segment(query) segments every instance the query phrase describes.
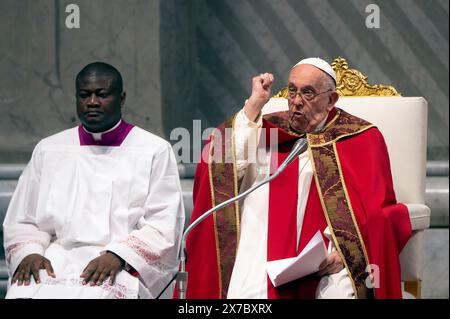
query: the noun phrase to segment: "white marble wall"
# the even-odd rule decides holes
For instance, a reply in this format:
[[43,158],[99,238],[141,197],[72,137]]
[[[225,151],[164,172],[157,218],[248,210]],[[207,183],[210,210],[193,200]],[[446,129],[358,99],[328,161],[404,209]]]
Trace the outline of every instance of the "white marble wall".
[[[136,1],[116,0],[77,0],[73,1],[63,0],[1,0],[0,8],[0,162],[26,161],[29,153],[39,139],[77,124],[78,120],[75,112],[74,79],[78,71],[86,64],[96,61],[104,61],[117,67],[122,74],[127,97],[124,113],[126,119],[157,134],[162,136],[161,112],[159,46],[159,0]],[[68,29],[64,23],[68,14],[64,11],[69,3],[76,3],[80,9],[80,29]]]

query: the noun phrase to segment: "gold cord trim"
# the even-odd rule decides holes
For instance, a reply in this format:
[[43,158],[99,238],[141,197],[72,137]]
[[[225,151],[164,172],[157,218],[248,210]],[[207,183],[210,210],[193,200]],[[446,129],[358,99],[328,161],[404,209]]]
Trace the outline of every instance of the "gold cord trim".
[[351,272],[342,252],[339,244],[334,233],[334,230],[328,215],[328,211],[325,204],[323,197],[322,192],[318,178],[313,155],[312,154],[312,149],[308,145],[308,153],[310,157],[310,161],[313,169],[314,175],[319,197],[329,230],[333,239],[334,245],[337,250],[346,269],[349,276],[356,299],[358,298],[357,290]]
[[[238,183],[236,161],[235,134],[235,123],[237,115],[238,114],[236,114],[233,119],[232,124],[232,148],[233,168],[234,186],[234,190],[235,196],[238,195]],[[237,251],[239,246],[240,234],[240,213],[239,204],[236,200],[234,204],[235,206],[236,226],[237,230],[236,251],[236,257],[237,255]]]
[[[219,299],[222,299],[222,280],[221,275],[220,264],[221,264],[219,243],[217,225],[216,214],[215,212],[213,213],[214,231],[216,248],[217,264],[218,270],[217,268],[218,273],[219,285]],[[214,134],[212,134],[212,139],[211,137],[208,162],[209,177],[211,196],[212,203],[212,207],[216,206],[215,205],[215,196],[213,183],[212,172],[212,153],[214,145]]]
[[[336,143],[334,143],[333,146],[334,151],[339,172],[339,174],[343,188],[344,192],[348,205],[354,225],[358,235],[358,237],[362,247],[366,262],[366,265],[370,265],[369,259],[364,241],[360,232],[359,225],[358,225],[350,199],[347,188],[345,182],[344,176],[341,165],[338,152],[337,153]],[[375,289],[373,289],[374,293],[375,295]]]

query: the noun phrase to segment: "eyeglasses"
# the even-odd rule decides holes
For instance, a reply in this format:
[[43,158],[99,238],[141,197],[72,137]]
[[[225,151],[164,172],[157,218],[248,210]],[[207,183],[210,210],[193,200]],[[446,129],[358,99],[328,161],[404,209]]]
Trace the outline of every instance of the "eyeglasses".
[[319,95],[332,91],[332,89],[329,89],[326,91],[318,93],[316,93],[311,90],[306,90],[305,92],[301,92],[299,89],[298,91],[292,88],[289,88],[288,91],[288,97],[291,99],[295,99],[297,95],[301,95],[299,96],[303,99],[301,100],[311,101]]

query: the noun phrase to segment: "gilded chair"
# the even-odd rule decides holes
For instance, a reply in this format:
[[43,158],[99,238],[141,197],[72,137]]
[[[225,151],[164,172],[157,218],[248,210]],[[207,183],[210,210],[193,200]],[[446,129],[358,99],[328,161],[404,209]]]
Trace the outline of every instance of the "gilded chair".
[[[344,59],[339,57],[333,61],[332,66],[337,76],[337,91],[340,96],[336,106],[352,114],[365,119],[374,124],[379,128],[385,139],[389,153],[394,187],[398,201],[407,204],[413,231],[412,237],[402,251],[400,257],[404,290],[416,298],[421,298],[421,282],[423,277],[424,263],[424,230],[430,226],[430,210],[425,204],[426,155],[427,127],[427,101],[421,97],[402,97],[396,89],[390,86],[368,84],[367,77],[357,70],[349,68],[348,62]],[[263,108],[263,115],[288,109],[287,102],[287,87],[273,97]]]

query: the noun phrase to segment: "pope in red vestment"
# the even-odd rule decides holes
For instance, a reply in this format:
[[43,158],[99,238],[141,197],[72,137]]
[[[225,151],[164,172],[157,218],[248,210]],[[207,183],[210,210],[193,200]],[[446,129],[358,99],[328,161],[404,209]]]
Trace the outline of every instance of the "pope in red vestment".
[[[292,163],[269,185],[268,201],[267,246],[267,261],[297,256],[317,231],[329,228],[336,251],[329,255],[319,271],[322,276],[336,273],[346,268],[356,298],[402,298],[399,254],[411,235],[411,227],[406,206],[397,202],[394,192],[387,149],[381,133],[374,125],[334,107],[338,97],[335,91],[336,78],[334,73],[327,63],[319,59],[305,59],[293,68],[289,77],[288,96],[289,111],[267,115],[261,120],[266,132],[276,130],[278,138],[276,156],[271,155],[271,167],[278,167],[290,152],[293,144],[299,138],[305,137],[308,142],[308,155],[314,174],[307,197],[300,237],[296,239],[297,226],[296,222],[299,187],[299,170],[298,159]],[[187,258],[186,269],[189,274],[187,298],[226,298],[239,245],[240,229],[240,205],[235,203],[207,218],[192,231],[187,240]],[[221,125],[203,150],[203,155],[196,171],[194,187],[194,210],[191,218],[192,222],[212,207],[238,194],[241,181],[236,173],[236,159],[233,152],[226,152],[235,145],[234,137],[218,139],[227,134],[216,134],[234,126],[234,117]],[[267,280],[267,298],[314,298],[320,278],[316,273],[277,287]],[[270,91],[274,78],[267,73],[253,78],[252,94],[244,108],[245,115],[253,122],[261,116],[261,109],[270,97]],[[213,155],[221,148],[221,160]]]

